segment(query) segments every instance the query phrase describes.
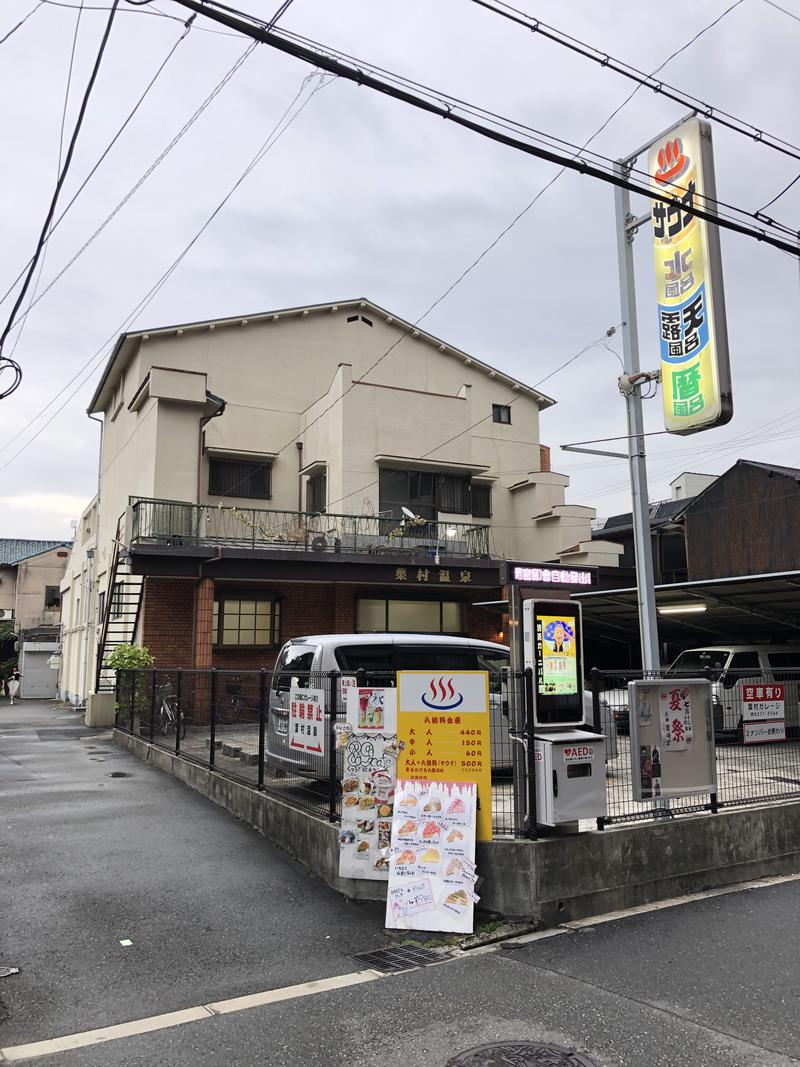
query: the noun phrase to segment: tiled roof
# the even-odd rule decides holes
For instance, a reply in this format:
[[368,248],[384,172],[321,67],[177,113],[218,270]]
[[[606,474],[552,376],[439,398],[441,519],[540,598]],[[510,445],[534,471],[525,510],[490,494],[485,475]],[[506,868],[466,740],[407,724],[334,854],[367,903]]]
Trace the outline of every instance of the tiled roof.
[[29,539],[8,539],[0,538],[0,565],[15,565],[26,559],[58,547],[71,548],[71,542]]

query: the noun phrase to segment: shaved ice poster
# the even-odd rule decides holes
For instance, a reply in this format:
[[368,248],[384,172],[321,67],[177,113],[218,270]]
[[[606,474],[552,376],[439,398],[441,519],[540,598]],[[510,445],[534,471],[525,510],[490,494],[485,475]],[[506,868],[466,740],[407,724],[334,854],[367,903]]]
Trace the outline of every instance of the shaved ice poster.
[[477,788],[475,783],[403,779],[396,782],[389,857],[389,881],[387,898],[386,927],[390,929],[419,930],[468,933],[473,930],[474,906],[479,899],[474,890],[476,878],[475,855]]

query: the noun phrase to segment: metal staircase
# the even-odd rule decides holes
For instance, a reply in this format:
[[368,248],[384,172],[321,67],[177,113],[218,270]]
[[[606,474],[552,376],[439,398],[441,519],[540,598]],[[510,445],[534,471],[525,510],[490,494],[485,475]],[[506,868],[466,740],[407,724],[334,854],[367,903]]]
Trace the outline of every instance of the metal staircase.
[[131,573],[129,557],[121,544],[124,522],[124,514],[118,522],[116,538],[114,544],[97,656],[95,692],[115,691],[116,673],[108,664],[108,657],[118,645],[133,643],[141,608],[144,577]]

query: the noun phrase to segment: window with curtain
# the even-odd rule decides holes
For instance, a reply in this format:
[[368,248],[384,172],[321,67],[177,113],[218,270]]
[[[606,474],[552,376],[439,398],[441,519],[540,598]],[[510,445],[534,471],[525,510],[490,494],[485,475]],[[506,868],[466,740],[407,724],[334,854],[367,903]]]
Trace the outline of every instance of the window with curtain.
[[357,631],[364,632],[459,633],[463,632],[461,603],[456,601],[391,599],[361,598],[357,601]]
[[438,510],[448,513],[457,514],[470,514],[470,479],[468,475],[452,474],[439,474],[437,480],[437,504]]
[[491,503],[491,495],[492,489],[491,485],[485,484],[473,484],[471,488],[471,513],[473,517],[480,518],[491,518],[492,514]]
[[326,509],[327,491],[327,476],[325,470],[308,478],[306,490],[306,510],[310,513],[324,513]]
[[211,459],[209,463],[209,483],[208,490],[210,495],[265,500],[271,498],[271,465],[267,462],[263,462]]

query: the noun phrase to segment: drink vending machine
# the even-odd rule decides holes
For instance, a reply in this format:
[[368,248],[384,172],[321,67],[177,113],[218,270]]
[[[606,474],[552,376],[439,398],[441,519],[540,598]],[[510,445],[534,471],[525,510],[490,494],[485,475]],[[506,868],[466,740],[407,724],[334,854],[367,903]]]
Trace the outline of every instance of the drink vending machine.
[[529,745],[533,741],[533,771],[537,822],[554,827],[582,819],[606,817],[607,809],[605,778],[605,736],[586,729],[583,673],[581,604],[562,600],[537,599],[523,600],[522,623],[523,663],[531,672],[527,695],[527,718]]

